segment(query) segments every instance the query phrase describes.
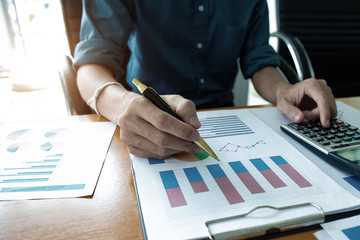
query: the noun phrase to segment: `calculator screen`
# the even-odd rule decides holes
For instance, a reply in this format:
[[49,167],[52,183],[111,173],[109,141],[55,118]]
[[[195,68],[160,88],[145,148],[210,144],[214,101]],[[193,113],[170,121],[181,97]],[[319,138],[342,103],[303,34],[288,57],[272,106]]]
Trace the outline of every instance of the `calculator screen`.
[[341,150],[334,152],[336,154],[341,157],[351,161],[355,164],[359,165],[360,167],[360,148],[352,148],[354,149],[349,149]]

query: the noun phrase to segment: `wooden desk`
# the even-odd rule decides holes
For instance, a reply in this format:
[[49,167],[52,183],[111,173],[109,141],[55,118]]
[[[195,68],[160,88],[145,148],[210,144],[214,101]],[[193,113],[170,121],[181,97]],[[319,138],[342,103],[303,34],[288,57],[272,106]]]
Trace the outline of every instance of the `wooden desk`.
[[[93,197],[83,198],[55,199],[39,200],[11,201],[0,201],[0,240],[29,239],[120,239],[143,239],[137,201],[133,181],[129,157],[126,146],[119,140],[119,128],[117,128],[108,153]],[[106,120],[95,115],[86,115],[68,118],[63,121],[104,121]],[[279,239],[315,239],[312,233],[318,230],[315,230],[278,238]],[[353,98],[339,99],[341,101],[360,109],[360,97]]]

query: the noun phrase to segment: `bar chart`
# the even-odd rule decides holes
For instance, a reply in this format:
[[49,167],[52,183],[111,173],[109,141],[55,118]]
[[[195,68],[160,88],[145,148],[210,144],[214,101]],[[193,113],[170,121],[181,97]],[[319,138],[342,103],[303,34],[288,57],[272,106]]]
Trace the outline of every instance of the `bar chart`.
[[247,126],[237,115],[229,115],[227,116],[209,117],[200,119],[201,124],[201,128],[199,130],[200,135],[205,139],[229,136],[251,134],[255,132]]
[[[71,197],[91,195],[96,184],[108,146],[115,128],[112,123],[74,123],[66,124],[55,122],[40,124],[33,123],[2,125],[0,127],[0,173],[0,200],[27,199],[42,198]],[[98,137],[103,135],[103,140]]]
[[[199,194],[214,191],[217,196],[222,196],[229,205],[240,204],[246,202],[251,195],[272,194],[276,192],[279,194],[293,192],[314,186],[281,155],[225,162],[216,164],[208,164],[201,166],[168,170],[159,172],[167,197],[171,207],[178,207],[188,205],[186,198],[195,196],[187,196],[181,189],[190,185],[194,193]],[[214,183],[217,188],[210,189],[208,186]],[[185,173],[185,178],[182,173]]]

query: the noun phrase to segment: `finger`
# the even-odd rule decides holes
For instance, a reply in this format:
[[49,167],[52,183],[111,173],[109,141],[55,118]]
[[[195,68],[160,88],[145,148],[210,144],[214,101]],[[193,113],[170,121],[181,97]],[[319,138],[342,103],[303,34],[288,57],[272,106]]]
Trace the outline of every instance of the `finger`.
[[[153,147],[147,144],[145,148],[141,147],[145,149],[152,152],[159,152],[158,146],[160,147],[172,149],[180,151],[185,151],[190,152],[194,150],[195,145],[192,141],[188,141],[177,137],[171,134],[165,132],[159,129],[149,122],[141,117],[133,114],[129,114],[129,116],[123,116],[120,121],[121,133],[121,139],[128,145],[130,144],[138,146],[145,144],[139,140],[142,138],[146,138],[149,142],[153,143]],[[177,119],[162,111],[159,113],[165,115],[166,118]],[[197,140],[199,137],[198,132],[196,130],[194,139]],[[183,124],[185,123],[178,121]],[[138,136],[142,136],[141,138]]]
[[[311,86],[306,89],[306,95],[307,95],[313,99],[317,105],[317,108],[316,108],[312,111],[308,113],[311,118],[314,118],[313,114],[317,114],[317,116],[320,116],[320,119],[322,126],[327,127],[331,126],[330,125],[330,120],[332,113],[330,112],[335,110],[331,110],[330,104],[334,104],[332,102],[333,97],[331,92],[328,87],[325,80],[313,80],[311,79],[310,85]],[[319,94],[322,93],[324,94]]]
[[278,103],[278,107],[279,111],[286,115],[290,120],[296,123],[301,123],[304,119],[304,115],[300,109],[295,106],[290,102],[284,100]]
[[182,120],[196,129],[200,128],[201,124],[197,116],[195,104],[191,101],[186,99],[179,95],[166,95],[168,96],[164,96],[164,97],[169,104],[173,107],[175,111],[182,119]]
[[143,107],[132,107],[137,109],[130,109],[136,111],[138,116],[146,121],[159,130],[167,133],[181,139],[192,142],[197,140],[200,136],[197,130],[188,124],[184,122],[179,120],[167,113],[163,111],[158,108],[145,98],[143,98],[144,103]]

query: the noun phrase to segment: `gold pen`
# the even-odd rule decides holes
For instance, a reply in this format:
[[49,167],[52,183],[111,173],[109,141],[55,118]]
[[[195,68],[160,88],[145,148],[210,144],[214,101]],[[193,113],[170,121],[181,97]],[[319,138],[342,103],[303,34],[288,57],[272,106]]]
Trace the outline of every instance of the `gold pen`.
[[[137,88],[140,92],[142,94],[147,98],[155,105],[162,110],[168,113],[178,119],[182,121],[183,121],[175,112],[173,108],[163,99],[160,96],[155,90],[150,87],[147,86],[139,81],[138,79],[134,78],[132,82]],[[200,137],[198,140],[194,141],[195,144],[208,154],[215,159],[219,161],[218,157],[217,156],[204,140]]]

